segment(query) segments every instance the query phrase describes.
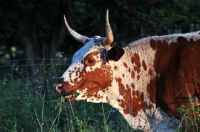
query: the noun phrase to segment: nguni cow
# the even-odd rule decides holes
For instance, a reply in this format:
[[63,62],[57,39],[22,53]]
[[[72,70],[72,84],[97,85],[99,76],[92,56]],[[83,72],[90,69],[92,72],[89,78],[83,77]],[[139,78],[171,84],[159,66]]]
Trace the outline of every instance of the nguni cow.
[[[65,23],[68,30],[73,37],[84,44],[74,55],[71,64],[64,73],[56,86],[56,90],[59,94],[63,95],[66,100],[86,100],[89,102],[99,103],[100,102],[107,103],[118,110],[124,117],[128,123],[132,128],[147,131],[174,131],[179,124],[183,114],[178,113],[177,108],[182,105],[186,105],[186,109],[192,101],[196,105],[200,105],[197,103],[200,99],[200,32],[195,32],[183,34],[177,34],[161,36],[151,36],[134,42],[123,48],[115,46],[116,47],[110,47],[114,39],[108,17],[108,10],[106,16],[106,37],[95,36],[91,38],[83,36],[71,29],[64,16]],[[74,94],[78,94],[78,96],[73,96]]]

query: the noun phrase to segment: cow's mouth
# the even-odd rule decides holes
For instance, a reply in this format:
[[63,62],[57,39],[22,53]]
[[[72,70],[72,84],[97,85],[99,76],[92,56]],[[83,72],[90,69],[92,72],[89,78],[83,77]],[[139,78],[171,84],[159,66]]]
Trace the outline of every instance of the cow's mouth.
[[78,97],[79,94],[75,91],[72,91],[68,92],[70,91],[67,92],[63,91],[63,84],[54,84],[53,87],[55,87],[56,92],[61,95],[62,95],[62,96],[65,100],[66,101],[70,101],[71,102],[77,99],[75,98]]
[[71,102],[77,99],[75,98],[78,97],[79,94],[77,93],[70,95],[63,95],[63,96],[65,100],[66,101],[70,101]]

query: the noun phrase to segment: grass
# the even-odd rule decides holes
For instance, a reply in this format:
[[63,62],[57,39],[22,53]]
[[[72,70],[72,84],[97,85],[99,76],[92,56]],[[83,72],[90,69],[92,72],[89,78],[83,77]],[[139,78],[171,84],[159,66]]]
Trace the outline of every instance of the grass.
[[[189,99],[188,99],[190,103],[189,102],[189,107],[186,108],[184,105],[182,105],[179,107],[177,109],[178,112],[183,115],[182,120],[181,118],[181,123],[177,129],[177,132],[183,132],[181,131],[187,132],[188,130],[194,132],[199,132],[200,130],[200,105],[197,105],[195,102],[195,100],[191,95],[188,89],[188,85],[186,82],[186,88],[185,88],[178,93],[177,92],[177,97],[181,92],[186,91],[188,94]],[[181,129],[183,129],[182,127],[184,124],[184,130]]]
[[61,96],[56,94],[53,85],[57,80],[64,70],[66,69],[67,65],[60,65],[58,64],[65,63],[58,59],[54,62],[43,65],[42,63],[38,63],[35,67],[37,67],[33,77],[28,76],[27,72],[28,68],[26,63],[20,65],[16,62],[10,62],[3,66],[5,67],[0,67],[0,82],[1,86],[0,91],[0,131],[3,132],[103,132],[112,132],[116,131],[127,132],[132,131],[132,130],[118,111],[113,109],[107,104],[100,104],[86,103],[85,101],[73,102],[65,102]]
[[[126,122],[122,116],[117,110],[113,109],[107,104],[102,104],[86,103],[85,101],[73,102],[64,102],[64,100],[61,96],[56,94],[54,90],[53,85],[66,68],[67,67],[59,58],[54,62],[43,65],[43,63],[38,64],[35,72],[33,77],[28,76],[27,72],[28,68],[26,63],[20,65],[15,62],[11,63],[5,67],[1,67],[0,82],[1,86],[0,91],[0,131],[3,132],[116,132],[132,132],[133,130]],[[196,107],[190,98],[191,103],[190,107],[186,109],[184,106],[179,107],[178,111],[184,115],[182,121],[182,122],[189,121],[195,126],[196,126],[193,130],[197,132],[200,130],[198,125],[200,118],[200,107]],[[197,115],[195,118],[189,114],[191,111]],[[177,132],[182,132],[181,127],[177,128]],[[191,127],[189,126],[187,127],[185,131]]]

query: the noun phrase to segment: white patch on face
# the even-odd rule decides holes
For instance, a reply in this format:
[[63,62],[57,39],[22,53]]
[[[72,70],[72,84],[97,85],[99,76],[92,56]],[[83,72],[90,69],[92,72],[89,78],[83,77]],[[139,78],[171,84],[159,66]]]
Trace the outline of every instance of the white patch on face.
[[82,60],[90,53],[97,49],[96,47],[95,49],[95,44],[92,38],[91,40],[89,37],[89,42],[87,43],[76,52],[73,57],[72,61],[72,65],[77,62],[81,61]]
[[[78,78],[79,81],[81,78],[79,78],[80,72],[83,70],[84,66],[82,63],[79,62],[75,64],[70,66],[63,74],[61,78],[64,78],[64,81],[67,82],[67,81],[73,86],[77,85],[73,82],[73,81],[74,80]],[[80,69],[76,71],[75,70],[74,72],[75,69]],[[72,82],[70,81],[71,80],[72,80]]]
[[87,96],[88,89],[86,88],[83,90],[77,90],[77,93],[79,93],[78,97],[76,97],[77,102],[79,100],[87,100],[87,102],[95,102],[96,103],[103,102],[103,98],[104,93],[102,91],[98,91],[97,95],[100,97],[101,95],[102,98],[99,98],[99,99],[92,96],[90,97]]
[[89,72],[91,72],[92,71],[91,67],[86,67],[86,71]]
[[[76,79],[81,80],[81,78],[79,76],[82,71],[84,67],[84,66],[81,62],[87,55],[95,51],[97,51],[102,47],[100,47],[96,45],[95,44],[93,39],[89,38],[89,42],[87,43],[75,53],[72,60],[72,64],[69,67],[63,74],[61,78],[65,78],[64,79],[65,82],[69,82],[72,86],[77,85],[73,83],[73,79],[74,80]],[[86,71],[91,71],[91,69],[92,68],[88,67],[87,66]],[[94,65],[92,69],[96,68],[97,67],[101,67],[98,65]]]

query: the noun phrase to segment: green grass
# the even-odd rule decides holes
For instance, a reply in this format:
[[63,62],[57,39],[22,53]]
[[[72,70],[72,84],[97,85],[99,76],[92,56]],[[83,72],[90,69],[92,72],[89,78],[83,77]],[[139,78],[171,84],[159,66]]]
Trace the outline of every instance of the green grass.
[[[60,95],[56,94],[53,85],[57,80],[58,78],[66,68],[66,65],[55,65],[62,63],[59,59],[54,63],[48,63],[51,65],[46,65],[40,64],[36,65],[37,69],[33,77],[28,76],[27,72],[28,68],[25,63],[23,66],[16,63],[11,63],[5,67],[0,67],[1,71],[0,78],[0,85],[1,83],[0,92],[0,132],[103,132],[110,132],[115,131],[128,132],[132,132],[132,130],[118,111],[113,109],[107,104],[100,104],[86,103],[85,101],[73,102],[65,102],[63,98]],[[44,80],[46,81],[46,84],[44,85]],[[44,86],[46,87],[46,90],[44,90]]]
[[[186,88],[182,89],[178,94],[177,92],[177,97],[181,92],[186,91],[188,94],[189,99],[188,99],[190,103],[189,102],[189,107],[186,108],[184,105],[182,105],[179,107],[177,109],[178,112],[184,116],[182,117],[180,126],[177,128],[177,132],[183,132],[181,131],[187,132],[188,130],[194,132],[199,132],[200,130],[200,105],[196,105],[195,102],[194,98],[193,98],[188,90],[188,84],[186,84]],[[183,125],[184,125],[184,128],[180,127]],[[185,130],[182,130],[183,129]]]
[[[48,89],[52,89],[47,92],[47,94],[43,94],[34,90],[34,88],[30,88],[25,85],[31,86],[30,81],[28,85],[20,80],[9,82],[3,86],[0,92],[1,93],[0,110],[0,131],[5,132],[20,132],[24,131],[43,132],[53,132],[64,131],[73,132],[77,131],[81,132],[104,131],[121,131],[127,129],[127,131],[131,130],[118,112],[110,113],[111,107],[105,104],[99,104],[85,103],[84,101],[76,102],[64,102],[64,99],[58,95],[54,94],[52,87],[48,87]],[[110,125],[110,120],[115,121]]]

